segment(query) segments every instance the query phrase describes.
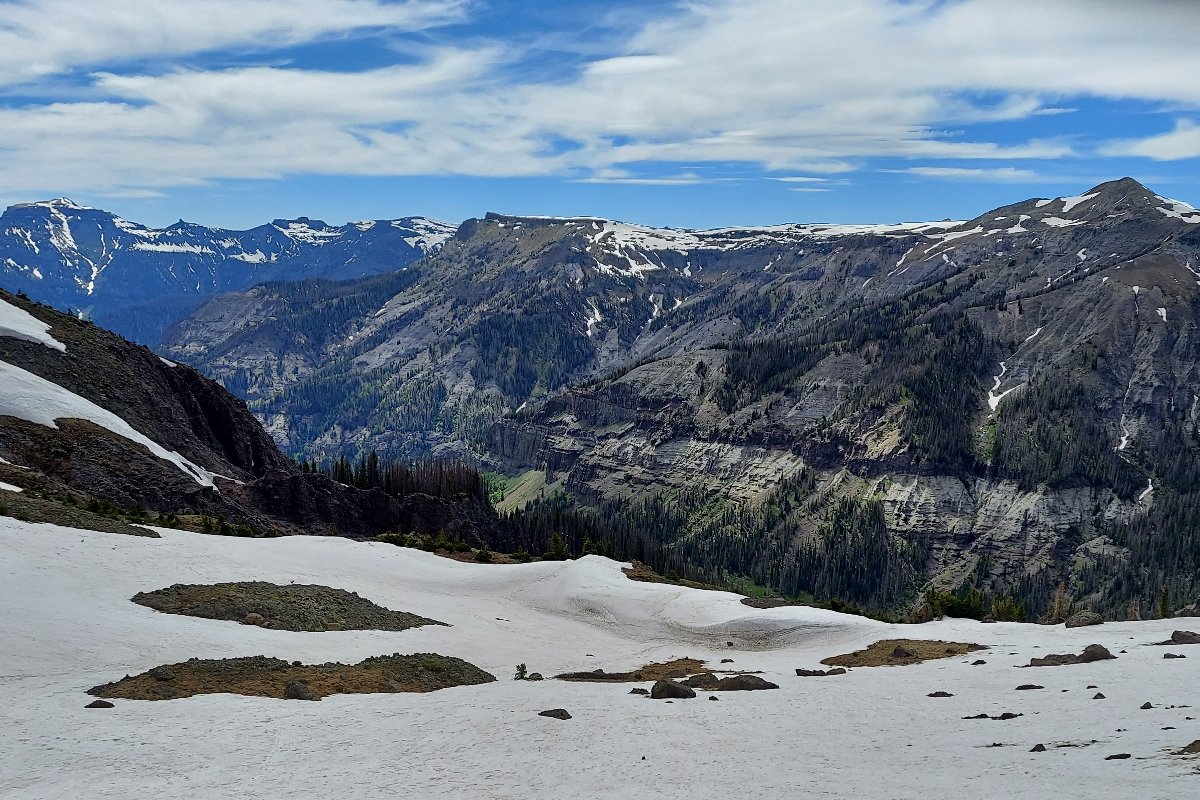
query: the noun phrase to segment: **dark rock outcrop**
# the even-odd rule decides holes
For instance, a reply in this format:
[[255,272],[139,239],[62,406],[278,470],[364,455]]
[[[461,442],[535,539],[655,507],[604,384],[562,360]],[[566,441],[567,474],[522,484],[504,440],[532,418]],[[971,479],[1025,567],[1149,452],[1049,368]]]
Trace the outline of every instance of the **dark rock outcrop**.
[[660,680],[655,682],[650,692],[651,699],[688,699],[696,697],[696,692],[690,687],[684,685],[672,680]]

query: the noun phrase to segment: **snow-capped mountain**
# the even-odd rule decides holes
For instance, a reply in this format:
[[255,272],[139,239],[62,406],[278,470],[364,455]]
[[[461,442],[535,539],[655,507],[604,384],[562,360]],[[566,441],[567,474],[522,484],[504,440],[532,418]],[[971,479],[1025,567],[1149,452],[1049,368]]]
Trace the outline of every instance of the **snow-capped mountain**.
[[146,343],[155,343],[161,331],[213,294],[275,280],[358,278],[395,270],[437,251],[454,230],[453,226],[419,217],[357,222],[337,227],[312,219],[279,220],[244,231],[224,230],[181,221],[162,229],[150,228],[98,209],[84,207],[65,199],[11,206],[0,217],[0,286],[61,308],[84,312],[106,327]]

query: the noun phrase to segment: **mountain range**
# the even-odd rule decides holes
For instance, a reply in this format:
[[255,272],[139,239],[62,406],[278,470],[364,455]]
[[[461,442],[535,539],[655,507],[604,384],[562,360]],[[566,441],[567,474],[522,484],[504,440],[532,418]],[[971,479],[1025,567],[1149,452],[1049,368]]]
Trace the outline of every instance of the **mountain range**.
[[400,269],[362,277],[331,270],[306,280],[277,280],[213,295],[166,327],[156,346],[165,357],[192,364],[244,398],[285,453],[326,462],[375,450],[389,456],[460,455],[500,475],[501,509],[526,509],[525,525],[543,532],[568,525],[671,569],[715,582],[745,581],[793,596],[835,598],[870,609],[906,607],[925,589],[1016,599],[1034,616],[1064,590],[1111,615],[1146,609],[1164,592],[1181,603],[1195,596],[1199,557],[1200,373],[1200,211],[1122,178],[1073,197],[1021,201],[964,222],[850,226],[798,225],[704,231],[658,229],[601,219],[488,216],[466,221],[429,256]]
[[243,231],[219,229],[181,221],[159,230],[63,199],[11,206],[0,217],[0,285],[63,309],[74,309],[109,329],[146,344],[155,345],[164,329],[216,293],[241,289],[272,280],[323,277],[354,278],[396,270],[435,251],[453,231],[453,226],[419,217],[351,223],[337,228],[309,218],[281,220]]

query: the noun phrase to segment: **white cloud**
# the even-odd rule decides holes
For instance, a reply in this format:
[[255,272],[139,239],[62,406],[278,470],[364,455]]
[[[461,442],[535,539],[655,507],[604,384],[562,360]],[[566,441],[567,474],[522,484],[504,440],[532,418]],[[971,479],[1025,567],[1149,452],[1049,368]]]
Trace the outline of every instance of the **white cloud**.
[[1140,139],[1123,140],[1110,143],[1102,149],[1102,154],[1116,156],[1138,156],[1165,161],[1170,161],[1200,157],[1200,125],[1188,119],[1176,119],[1173,131]]
[[1009,167],[993,168],[974,168],[918,166],[897,170],[883,170],[889,172],[895,172],[932,178],[952,180],[966,180],[982,182],[1012,182],[1025,183],[1038,181],[1041,177],[1036,171]]
[[74,69],[117,61],[126,63],[149,57],[177,57],[223,49],[277,48],[372,28],[418,30],[460,19],[467,9],[467,0],[407,0],[398,3],[375,0],[116,0],[83,3],[75,0],[0,0],[0,84],[17,84]]
[[[621,47],[603,56],[586,55],[579,71],[539,80],[536,57],[511,42],[463,40],[450,47],[434,36],[408,47],[404,64],[356,72],[321,71],[288,65],[208,70],[197,54],[228,49],[251,53],[375,28],[410,32],[458,19],[472,7],[466,0],[291,0],[136,1],[0,0],[0,82],[29,81],[92,69],[91,85],[50,101],[0,106],[0,183],[10,191],[143,190],[224,178],[269,178],[294,174],[462,174],[492,176],[558,175],[579,180],[658,184],[700,182],[695,172],[654,177],[655,164],[748,164],[798,179],[860,170],[871,158],[992,161],[1063,158],[1096,148],[1092,130],[1071,130],[1067,103],[1076,98],[1131,99],[1200,109],[1200,51],[1192,42],[1200,24],[1200,3],[1109,0],[955,0],[701,0],[663,7]],[[1168,135],[1104,146],[1101,152],[1167,159],[1200,156],[1200,131],[1185,119]],[[1059,138],[994,141],[971,135],[972,125],[988,121],[989,130],[1033,116],[1060,115],[1064,129]],[[1015,181],[1036,178],[1032,170],[934,165],[910,170],[928,178]],[[149,57],[191,67],[148,68]]]

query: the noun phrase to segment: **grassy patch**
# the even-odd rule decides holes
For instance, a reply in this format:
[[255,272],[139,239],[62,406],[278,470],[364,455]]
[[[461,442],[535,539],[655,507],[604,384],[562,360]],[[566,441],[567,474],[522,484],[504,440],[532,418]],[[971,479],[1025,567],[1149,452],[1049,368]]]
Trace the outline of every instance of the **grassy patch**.
[[279,585],[263,582],[240,582],[205,585],[176,585],[150,592],[139,593],[132,598],[134,602],[162,612],[203,618],[244,622],[270,628],[297,631],[361,630],[400,631],[419,626],[445,624],[413,614],[384,608],[354,593],[318,585]]
[[915,664],[927,661],[964,655],[968,653],[986,649],[984,646],[972,643],[963,643],[935,640],[888,639],[879,641],[862,650],[823,659],[821,663],[826,665],[848,667],[860,667]]
[[210,660],[196,659],[155,668],[144,673],[90,689],[87,694],[105,698],[152,700],[174,699],[212,693],[228,693],[252,696],[283,698],[289,684],[303,683],[314,699],[336,694],[427,692],[455,686],[480,684],[496,681],[494,676],[461,659],[433,654],[394,655],[368,658],[354,665],[331,663],[308,665],[261,656]]

